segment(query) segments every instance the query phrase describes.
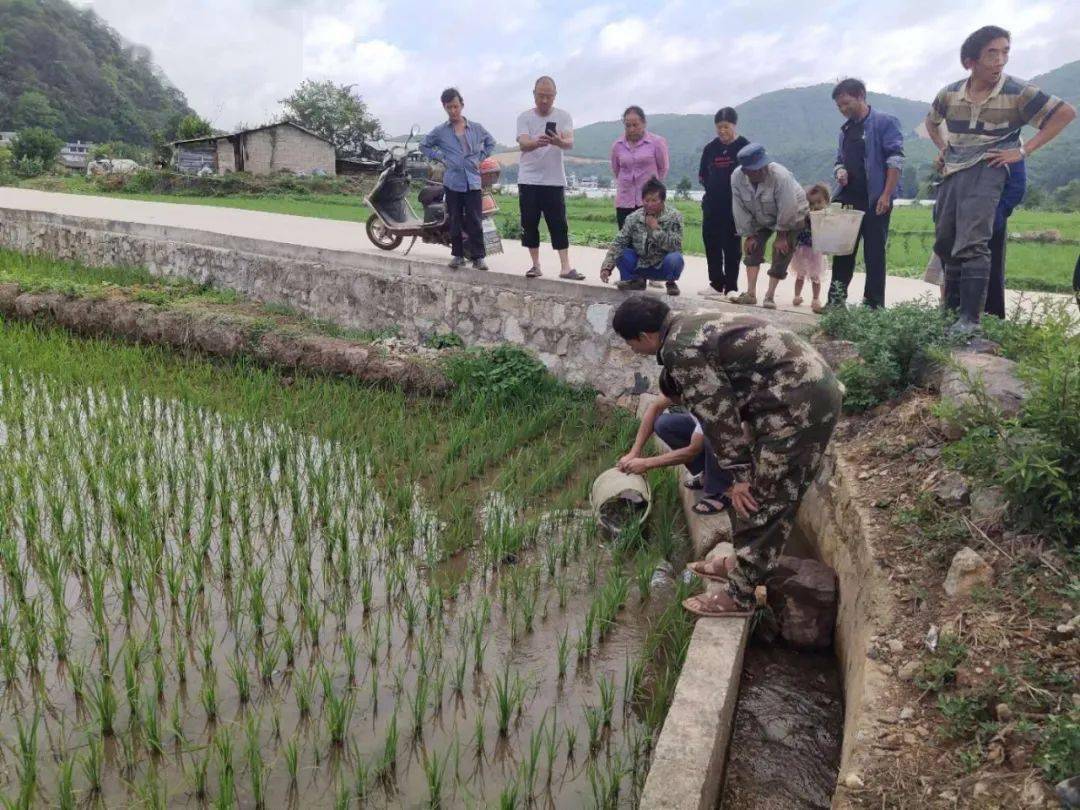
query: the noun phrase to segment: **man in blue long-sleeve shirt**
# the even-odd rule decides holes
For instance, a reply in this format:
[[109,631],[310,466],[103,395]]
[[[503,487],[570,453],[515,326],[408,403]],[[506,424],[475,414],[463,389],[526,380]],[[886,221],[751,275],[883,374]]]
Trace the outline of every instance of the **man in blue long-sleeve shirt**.
[[480,163],[492,153],[495,147],[494,138],[478,123],[467,120],[463,115],[464,102],[460,92],[454,88],[447,88],[441,95],[440,100],[448,117],[448,121],[432,129],[420,144],[420,151],[427,157],[441,162],[446,166],[443,181],[450,227],[452,258],[449,265],[453,270],[465,265],[465,243],[475,269],[487,271],[482,225],[482,201]]
[[1022,160],[1008,166],[1009,173],[996,211],[993,233],[990,242],[991,265],[984,313],[1005,318],[1005,264],[1007,233],[1007,220],[1015,208],[1022,200],[1026,191],[1026,162]]
[[865,84],[858,79],[848,78],[838,83],[833,90],[832,97],[841,113],[847,120],[841,129],[834,172],[840,190],[834,199],[864,212],[854,251],[850,255],[833,257],[828,300],[830,305],[841,306],[846,303],[849,285],[852,279],[859,242],[862,242],[866,273],[863,300],[866,305],[877,308],[885,306],[886,268],[886,251],[892,205],[897,195],[904,160],[903,139],[898,120],[892,115],[872,109],[868,104]]

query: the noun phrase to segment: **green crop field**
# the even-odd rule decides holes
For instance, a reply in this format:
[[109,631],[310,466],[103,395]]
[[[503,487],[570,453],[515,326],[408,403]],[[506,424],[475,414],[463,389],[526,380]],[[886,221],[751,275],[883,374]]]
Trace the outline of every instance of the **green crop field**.
[[[609,806],[638,796],[693,625],[676,598],[690,591],[682,584],[653,593],[650,580],[660,555],[687,553],[676,478],[668,472],[654,475],[654,507],[648,528],[605,543],[585,506],[589,482],[631,444],[637,420],[596,410],[590,393],[561,385],[519,351],[449,351],[441,360],[459,386],[449,398],[414,397],[341,379],[280,374],[245,362],[215,362],[0,318],[0,694],[9,708],[0,719],[8,768],[0,796],[9,807],[322,806]],[[0,276],[30,288],[90,296],[161,286],[142,271],[80,266],[0,252]]]

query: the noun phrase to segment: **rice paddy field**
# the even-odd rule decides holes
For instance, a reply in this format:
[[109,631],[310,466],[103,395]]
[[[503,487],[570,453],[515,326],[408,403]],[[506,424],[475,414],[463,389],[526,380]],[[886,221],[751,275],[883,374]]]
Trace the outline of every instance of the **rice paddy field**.
[[460,386],[449,399],[423,399],[330,378],[289,377],[244,363],[219,363],[22,324],[0,322],[0,792],[10,807],[634,807],[647,771],[652,744],[670,700],[692,626],[674,601],[682,586],[649,587],[657,560],[681,554],[685,544],[674,475],[656,476],[654,510],[645,531],[607,543],[585,509],[588,484],[632,441],[634,420],[597,412],[589,394],[557,384],[515,353],[457,353],[447,362]]

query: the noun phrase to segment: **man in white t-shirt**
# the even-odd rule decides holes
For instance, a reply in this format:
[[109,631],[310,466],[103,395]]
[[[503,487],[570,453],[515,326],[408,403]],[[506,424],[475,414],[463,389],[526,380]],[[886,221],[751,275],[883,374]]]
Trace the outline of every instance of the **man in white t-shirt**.
[[573,148],[573,123],[569,113],[554,107],[557,86],[551,77],[543,76],[536,81],[533,90],[535,106],[519,115],[517,121],[517,141],[521,149],[518,182],[522,244],[529,249],[532,264],[525,276],[532,279],[541,276],[539,252],[539,224],[541,215],[547,224],[553,247],[559,254],[561,268],[560,277],[569,280],[584,280],[584,276],[570,266],[568,232],[565,199],[566,176],[563,164],[563,152]]

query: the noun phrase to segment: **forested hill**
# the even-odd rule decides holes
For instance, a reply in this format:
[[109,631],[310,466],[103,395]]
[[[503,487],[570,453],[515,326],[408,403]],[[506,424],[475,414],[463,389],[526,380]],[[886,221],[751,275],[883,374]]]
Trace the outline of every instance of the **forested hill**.
[[[740,118],[738,127],[740,134],[766,145],[773,158],[793,171],[802,182],[809,183],[830,178],[840,126],[843,122],[831,98],[831,83],[768,92],[736,106]],[[648,128],[668,138],[672,164],[669,180],[674,184],[684,176],[696,182],[701,150],[715,134],[711,115],[650,114]],[[930,177],[934,148],[928,139],[915,133],[929,107],[929,102],[870,92],[869,101],[874,108],[891,113],[899,119],[905,138],[905,151],[908,159],[903,186],[909,196]],[[1033,184],[1050,190],[1080,176],[1080,123],[1075,124],[1054,144],[1035,155],[1028,165]],[[611,120],[576,128],[574,154],[580,157],[607,158],[612,141],[622,133],[621,121]],[[1077,105],[1080,100],[1080,60],[1034,78],[1037,84]]]
[[154,132],[169,132],[181,117],[193,113],[183,94],[154,66],[148,49],[126,43],[90,9],[79,9],[63,0],[0,0],[0,130],[17,130],[34,125],[50,129],[63,138],[101,142],[115,140],[148,145]]
[[[743,135],[766,146],[774,159],[792,170],[803,183],[829,178],[835,155],[838,130],[843,121],[831,98],[832,84],[820,84],[806,87],[784,89],[763,94],[736,106],[739,117],[738,131]],[[702,148],[715,134],[711,115],[654,114],[649,116],[648,128],[667,137],[672,161],[670,179],[675,182],[685,175],[695,181]],[[619,120],[593,124],[575,130],[575,154],[584,157],[607,156],[612,141],[623,132]],[[871,106],[895,114],[900,121],[907,139],[916,141],[915,129],[925,116],[929,103],[880,94],[870,93]],[[932,148],[927,140],[923,149],[930,155]]]
[[[1035,154],[1028,162],[1029,184],[1049,191],[1080,178],[1080,119],[1072,123],[1055,141]],[[1033,77],[1032,81],[1045,91],[1060,97],[1080,109],[1080,60],[1064,65],[1050,72]]]

